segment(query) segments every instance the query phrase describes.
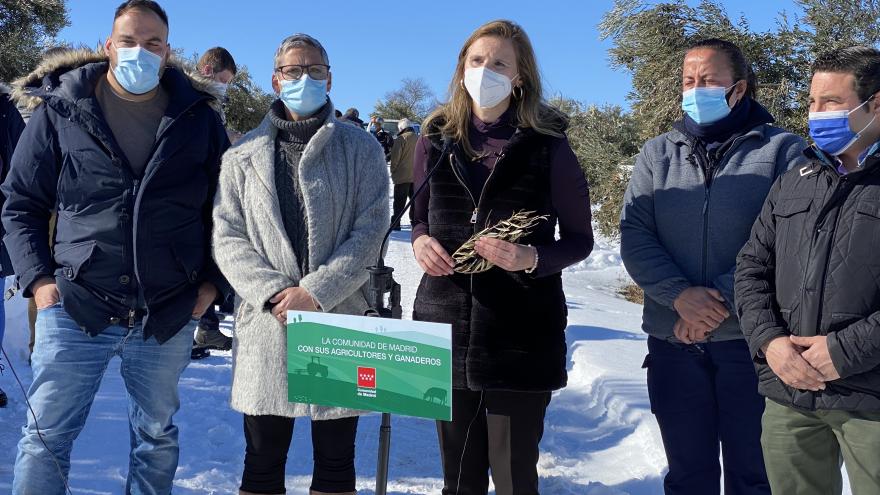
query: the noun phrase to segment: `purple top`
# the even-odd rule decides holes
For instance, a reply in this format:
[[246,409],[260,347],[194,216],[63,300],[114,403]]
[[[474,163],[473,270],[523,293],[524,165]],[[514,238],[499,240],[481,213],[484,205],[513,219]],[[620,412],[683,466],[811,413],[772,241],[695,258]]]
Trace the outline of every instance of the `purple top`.
[[[586,258],[592,250],[593,238],[588,183],[567,138],[559,139],[550,154],[551,203],[559,223],[559,239],[550,244],[538,246],[539,260],[538,266],[533,275],[538,277],[556,273],[569,266]],[[481,191],[499,156],[517,129],[512,124],[513,110],[509,109],[496,122],[486,124],[473,115],[469,132],[469,140],[475,151],[485,157],[466,165],[475,191]],[[427,186],[414,200],[412,211],[412,241],[428,233],[428,209],[430,192]],[[427,137],[422,136],[417,143],[414,158],[414,184],[417,188],[423,183],[428,172],[428,155],[432,146]]]

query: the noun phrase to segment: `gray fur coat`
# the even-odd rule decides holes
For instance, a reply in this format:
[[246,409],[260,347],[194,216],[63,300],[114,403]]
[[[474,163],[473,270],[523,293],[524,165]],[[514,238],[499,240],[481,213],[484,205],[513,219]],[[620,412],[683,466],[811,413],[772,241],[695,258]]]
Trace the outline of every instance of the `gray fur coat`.
[[365,287],[368,277],[365,268],[373,263],[389,223],[388,190],[389,177],[382,148],[370,134],[354,127],[340,124],[331,115],[305,148],[298,169],[306,209],[309,240],[309,274],[303,277],[284,228],[274,180],[274,152],[276,131],[267,118],[224,155],[214,210],[213,254],[219,267],[237,294],[233,354],[232,408],[249,415],[306,416],[319,420],[358,415],[357,411],[287,402],[286,329],[263,307],[268,300],[285,288],[299,286],[308,289],[324,311],[361,316],[367,307]]

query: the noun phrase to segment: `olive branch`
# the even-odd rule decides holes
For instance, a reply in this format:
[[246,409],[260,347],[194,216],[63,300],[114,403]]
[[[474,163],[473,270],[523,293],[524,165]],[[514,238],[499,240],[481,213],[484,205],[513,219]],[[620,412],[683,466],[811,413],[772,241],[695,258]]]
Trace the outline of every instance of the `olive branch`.
[[537,216],[535,211],[520,211],[514,213],[511,217],[476,233],[472,237],[453,253],[452,257],[456,262],[454,272],[465,274],[472,274],[481,273],[491,269],[494,265],[476,253],[475,246],[476,240],[482,237],[490,237],[514,243],[528,234],[542,221],[549,219],[548,215]]

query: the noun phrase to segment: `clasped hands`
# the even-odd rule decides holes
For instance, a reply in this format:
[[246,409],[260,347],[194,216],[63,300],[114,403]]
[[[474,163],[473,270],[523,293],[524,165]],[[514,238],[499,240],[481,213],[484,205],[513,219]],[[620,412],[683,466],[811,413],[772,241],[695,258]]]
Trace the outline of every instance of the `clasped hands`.
[[[763,346],[762,350],[771,369],[786,384],[797,389],[816,391],[825,389],[825,383],[841,378],[834,366],[828,349],[827,336],[804,337],[789,335],[776,337]],[[674,327],[674,336],[687,345],[702,342],[730,315],[725,305],[723,296],[715,289],[703,287],[691,287],[681,293],[672,304],[680,317]]]
[[286,323],[286,319],[287,311],[291,310],[298,311],[320,311],[319,305],[308,291],[301,287],[288,287],[272,297],[269,301],[271,308],[270,312],[282,325]]
[[686,289],[674,300],[673,305],[679,317],[673,328],[673,332],[676,338],[687,344],[693,344],[705,341],[714,330],[731,315],[724,303],[724,298],[718,290],[711,288],[697,286]]

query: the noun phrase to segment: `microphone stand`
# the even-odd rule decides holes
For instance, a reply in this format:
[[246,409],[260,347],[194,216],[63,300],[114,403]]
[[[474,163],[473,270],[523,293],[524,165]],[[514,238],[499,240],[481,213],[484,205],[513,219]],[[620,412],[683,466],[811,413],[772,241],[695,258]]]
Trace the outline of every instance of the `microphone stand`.
[[[402,319],[401,296],[401,286],[393,278],[393,268],[384,264],[384,253],[394,225],[398,225],[404,214],[411,208],[415,198],[428,186],[429,180],[438,169],[451,145],[449,141],[444,141],[444,146],[439,158],[416,191],[403,208],[392,220],[391,225],[385,235],[377,257],[376,265],[365,268],[369,274],[369,309],[365,312],[365,316],[395,319]],[[387,495],[391,434],[391,413],[382,413],[380,430],[376,480],[376,495]],[[386,307],[386,293],[388,297],[388,303]]]

